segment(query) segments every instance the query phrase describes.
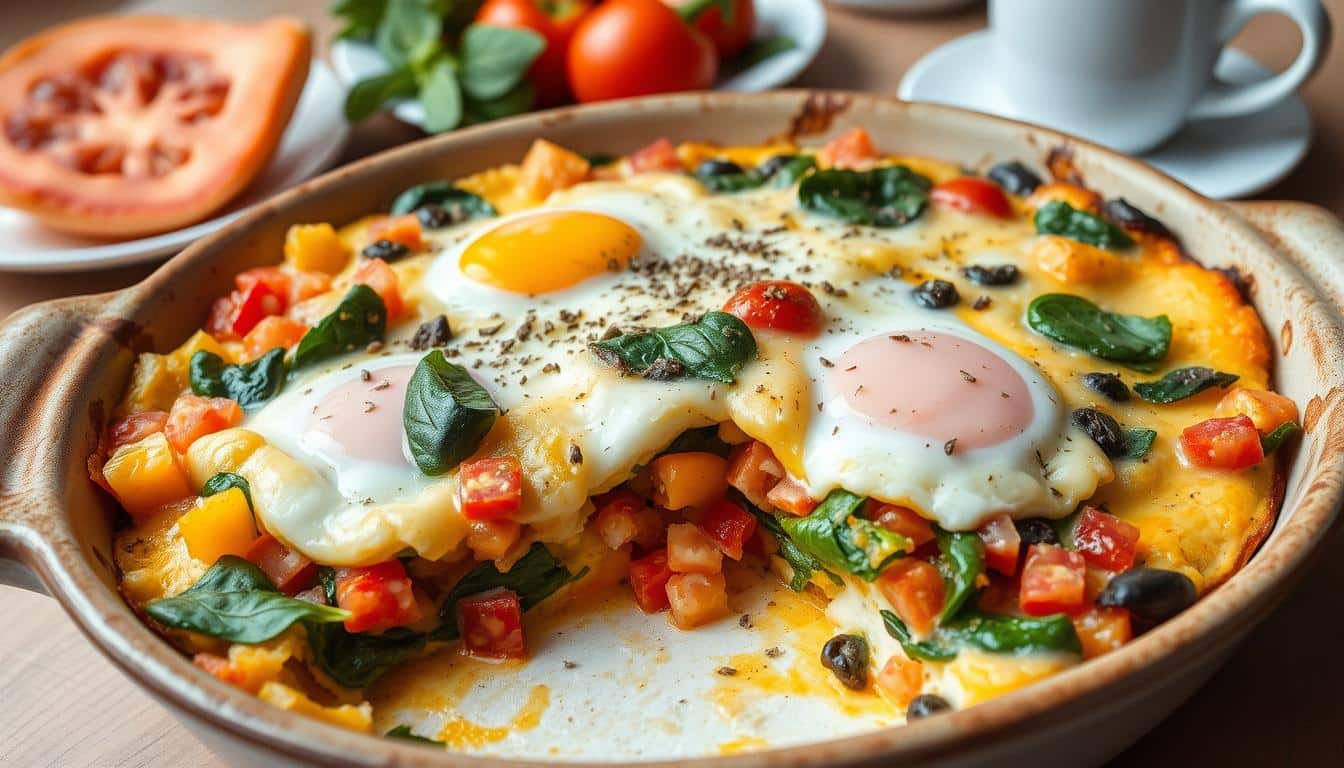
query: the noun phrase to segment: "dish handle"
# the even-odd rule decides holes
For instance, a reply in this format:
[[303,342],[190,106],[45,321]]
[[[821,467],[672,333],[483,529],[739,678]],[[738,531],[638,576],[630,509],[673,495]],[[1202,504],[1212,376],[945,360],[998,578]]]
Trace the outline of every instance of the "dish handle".
[[52,409],[45,407],[62,361],[83,333],[89,329],[99,303],[89,296],[42,303],[18,311],[0,326],[0,371],[5,372],[0,391],[0,497],[0,584],[45,593],[39,573],[51,573],[55,557],[53,547],[61,525],[50,491],[50,467],[43,467],[52,457],[46,416]]

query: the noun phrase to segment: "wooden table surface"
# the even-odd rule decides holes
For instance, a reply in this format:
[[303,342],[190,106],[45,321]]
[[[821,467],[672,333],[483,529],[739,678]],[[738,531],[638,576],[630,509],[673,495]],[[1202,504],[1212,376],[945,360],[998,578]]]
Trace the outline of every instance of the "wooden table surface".
[[[1295,594],[1254,632],[1228,665],[1184,707],[1114,762],[1115,766],[1241,765],[1344,766],[1344,726],[1337,691],[1344,689],[1344,666],[1336,661],[1344,639],[1339,596],[1344,585],[1344,558],[1326,556],[1305,579]],[[0,633],[0,766],[74,768],[217,766],[221,764],[165,711],[122,676],[85,641],[52,599],[0,586],[0,616],[6,616],[6,629]],[[955,14],[901,19],[830,10],[830,35],[817,61],[796,82],[800,85],[893,93],[909,64],[940,43],[984,25],[983,7]],[[1304,200],[1344,213],[1344,0],[1327,0],[1334,20],[1335,51],[1303,93],[1314,119],[1316,135],[1310,155],[1294,173],[1261,197]],[[120,3],[109,0],[67,0],[46,3],[6,0],[0,29],[0,48],[52,23],[85,14],[143,8],[249,18],[275,12],[280,7],[311,22],[324,41],[333,31],[324,11],[330,0],[230,0],[228,4],[202,0],[164,0],[146,3]],[[57,296],[113,290],[140,280],[150,266],[76,275],[54,276],[0,275],[0,318],[26,304]],[[1292,60],[1298,42],[1296,30],[1284,19],[1262,17],[1238,38],[1237,44],[1268,65],[1280,68]],[[381,118],[357,128],[344,154],[347,160],[415,138],[415,131]]]

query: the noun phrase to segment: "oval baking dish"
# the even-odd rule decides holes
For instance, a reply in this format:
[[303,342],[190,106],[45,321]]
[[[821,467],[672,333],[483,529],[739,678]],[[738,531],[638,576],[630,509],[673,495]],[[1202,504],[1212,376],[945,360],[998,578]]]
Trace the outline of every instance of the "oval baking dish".
[[[111,553],[112,505],[87,479],[85,460],[119,395],[136,352],[172,348],[200,325],[200,308],[225,290],[234,272],[274,262],[289,224],[302,221],[352,221],[412,183],[461,176],[516,160],[538,135],[579,151],[631,151],[662,135],[734,144],[788,135],[814,144],[854,126],[866,127],[879,145],[907,153],[978,163],[1021,157],[1038,161],[1065,151],[1088,184],[1152,212],[1181,234],[1188,251],[1212,267],[1229,267],[1250,278],[1252,299],[1275,343],[1276,388],[1303,406],[1305,434],[1287,474],[1283,506],[1274,532],[1247,566],[1188,611],[1121,649],[1042,682],[972,708],[905,726],[774,750],[706,759],[705,765],[885,764],[899,760],[951,765],[1009,764],[1076,765],[1100,762],[1142,734],[1207,678],[1241,638],[1291,586],[1337,513],[1344,483],[1344,342],[1337,306],[1344,278],[1335,258],[1344,243],[1336,222],[1305,207],[1260,205],[1237,208],[1207,201],[1135,161],[1041,129],[955,110],[845,93],[784,92],[758,95],[680,95],[542,113],[430,139],[353,164],[276,198],[231,227],[193,246],[139,285],[114,294],[65,300],[32,307],[11,318],[0,336],[0,359],[12,378],[0,415],[10,431],[0,451],[0,556],[25,564],[104,652],[135,680],[173,708],[207,743],[240,764],[523,765],[528,761],[463,756],[353,734],[271,707],[204,675],[141,624],[116,593]],[[25,575],[0,560],[0,578],[18,580]],[[1103,719],[1108,728],[1076,738],[1088,724]]]

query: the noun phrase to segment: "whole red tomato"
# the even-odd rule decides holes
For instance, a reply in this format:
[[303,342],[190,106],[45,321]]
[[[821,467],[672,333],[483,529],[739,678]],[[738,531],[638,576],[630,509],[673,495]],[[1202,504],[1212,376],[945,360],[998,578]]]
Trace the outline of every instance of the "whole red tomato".
[[[683,14],[694,13],[693,25],[711,39],[721,59],[730,59],[741,53],[752,41],[755,29],[756,16],[754,0],[663,0],[668,4],[676,8]],[[730,12],[725,17],[724,10],[731,8]]]
[[545,38],[546,47],[529,69],[528,78],[536,92],[536,105],[542,107],[554,106],[570,101],[570,91],[567,78],[566,63],[570,42],[581,20],[591,9],[591,0],[487,0],[478,11],[474,22],[496,26],[530,29]]
[[658,0],[607,0],[583,18],[570,44],[568,62],[569,85],[579,102],[590,102],[660,93],[705,89],[711,86],[717,73],[718,59],[714,46],[704,34],[686,24],[675,11]]

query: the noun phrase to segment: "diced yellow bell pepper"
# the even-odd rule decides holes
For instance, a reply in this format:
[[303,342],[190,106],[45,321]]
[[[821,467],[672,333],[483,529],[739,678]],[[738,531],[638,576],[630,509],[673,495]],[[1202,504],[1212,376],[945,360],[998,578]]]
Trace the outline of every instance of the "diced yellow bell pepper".
[[189,552],[194,558],[209,563],[214,563],[224,555],[244,556],[258,536],[251,510],[241,489],[235,487],[200,499],[195,507],[183,515],[177,522]]
[[173,403],[184,388],[183,382],[174,370],[167,356],[150,353],[142,353],[137,358],[126,394],[119,408],[120,413],[129,414],[153,410],[168,411]]
[[1111,280],[1121,276],[1127,271],[1127,264],[1120,257],[1100,248],[1060,236],[1040,236],[1030,247],[1032,256],[1037,266],[1054,279],[1066,284],[1095,283]]
[[315,271],[334,275],[342,271],[350,261],[350,252],[329,223],[292,225],[288,230],[283,248],[286,261],[299,271]]
[[345,705],[330,707],[322,706],[298,690],[277,682],[266,682],[257,694],[260,699],[280,708],[298,713],[356,731],[367,733],[372,732],[372,710],[369,702],[362,702],[358,705]]
[[187,476],[163,433],[156,432],[135,443],[121,447],[109,458],[103,469],[104,478],[124,508],[137,520],[148,517],[159,508],[193,495]]

